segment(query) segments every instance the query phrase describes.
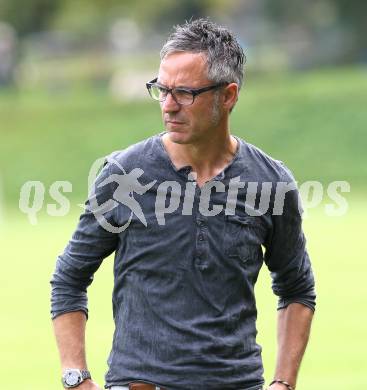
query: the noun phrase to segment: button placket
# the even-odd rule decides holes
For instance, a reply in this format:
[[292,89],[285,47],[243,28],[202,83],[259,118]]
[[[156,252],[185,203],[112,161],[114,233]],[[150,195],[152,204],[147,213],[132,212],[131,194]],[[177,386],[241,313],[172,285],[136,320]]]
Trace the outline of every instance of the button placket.
[[207,236],[207,230],[205,218],[202,216],[198,216],[196,222],[197,226],[196,233],[196,245],[195,262],[197,267],[202,271],[206,270],[209,267],[205,259],[207,256],[208,250],[207,245],[208,247]]

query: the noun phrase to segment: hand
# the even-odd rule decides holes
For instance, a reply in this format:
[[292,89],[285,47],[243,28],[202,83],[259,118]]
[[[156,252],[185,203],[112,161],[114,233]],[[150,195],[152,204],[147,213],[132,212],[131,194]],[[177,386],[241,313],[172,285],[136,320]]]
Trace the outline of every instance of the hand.
[[78,390],[102,390],[102,388],[90,379],[87,379],[81,383],[81,384],[74,389]]

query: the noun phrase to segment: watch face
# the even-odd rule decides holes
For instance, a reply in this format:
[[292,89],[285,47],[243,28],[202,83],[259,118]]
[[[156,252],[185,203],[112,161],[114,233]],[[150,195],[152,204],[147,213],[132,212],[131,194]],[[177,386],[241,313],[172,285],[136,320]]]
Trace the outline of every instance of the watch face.
[[80,379],[80,376],[78,372],[72,371],[70,372],[68,372],[65,377],[65,383],[69,386],[73,386],[79,383]]

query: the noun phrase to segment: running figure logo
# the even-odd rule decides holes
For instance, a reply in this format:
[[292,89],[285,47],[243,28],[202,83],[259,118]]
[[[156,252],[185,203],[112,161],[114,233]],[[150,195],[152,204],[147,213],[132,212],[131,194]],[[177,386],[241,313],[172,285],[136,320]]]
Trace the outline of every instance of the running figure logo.
[[[90,207],[90,211],[92,211],[100,225],[106,230],[112,233],[119,233],[127,229],[131,222],[133,214],[147,227],[147,222],[141,207],[140,205],[134,197],[134,193],[142,195],[148,191],[156,182],[155,180],[145,185],[141,184],[138,179],[145,172],[139,168],[135,168],[128,173],[124,169],[118,161],[110,157],[107,161],[119,167],[123,174],[112,174],[98,184],[98,188],[102,187],[115,181],[118,185],[113,194],[113,199],[109,199],[104,204],[99,205],[97,201],[94,187],[92,187],[92,191],[89,197]],[[104,215],[118,206],[120,203],[131,210],[128,220],[123,226],[114,226],[108,222]]]

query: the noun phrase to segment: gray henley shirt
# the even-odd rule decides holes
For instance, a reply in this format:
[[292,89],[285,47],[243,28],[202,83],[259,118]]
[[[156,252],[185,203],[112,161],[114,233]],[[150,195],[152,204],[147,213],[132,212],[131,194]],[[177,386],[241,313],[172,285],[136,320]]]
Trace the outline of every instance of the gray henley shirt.
[[[301,303],[314,310],[315,306],[314,280],[302,230],[298,190],[293,188],[284,194],[282,213],[275,212],[276,190],[280,183],[294,184],[294,177],[282,163],[269,157],[262,151],[237,137],[238,147],[232,162],[217,176],[200,188],[196,186],[189,165],[178,170],[172,163],[161,140],[162,132],[122,151],[111,153],[97,178],[75,231],[63,254],[58,257],[52,280],[51,312],[53,318],[63,313],[82,310],[88,315],[86,291],[103,259],[115,251],[114,264],[113,314],[115,325],[112,348],[108,361],[109,370],[106,374],[106,388],[135,381],[151,382],[171,390],[188,390],[261,389],[264,381],[260,346],[256,342],[256,308],[254,288],[263,260],[271,272],[273,292],[279,297],[278,310],[293,302]],[[118,178],[126,179],[135,168],[141,169],[135,179],[120,182],[137,185],[135,194],[125,187],[125,196],[137,202],[141,212],[132,212],[131,203],[118,200]],[[259,212],[261,188],[268,182],[269,208],[264,212]],[[112,201],[113,206],[98,214],[90,204],[99,205]],[[230,186],[238,180],[244,183],[237,192]],[[106,226],[125,227],[118,232],[112,231]],[[255,188],[251,182],[260,183],[254,192]]]

